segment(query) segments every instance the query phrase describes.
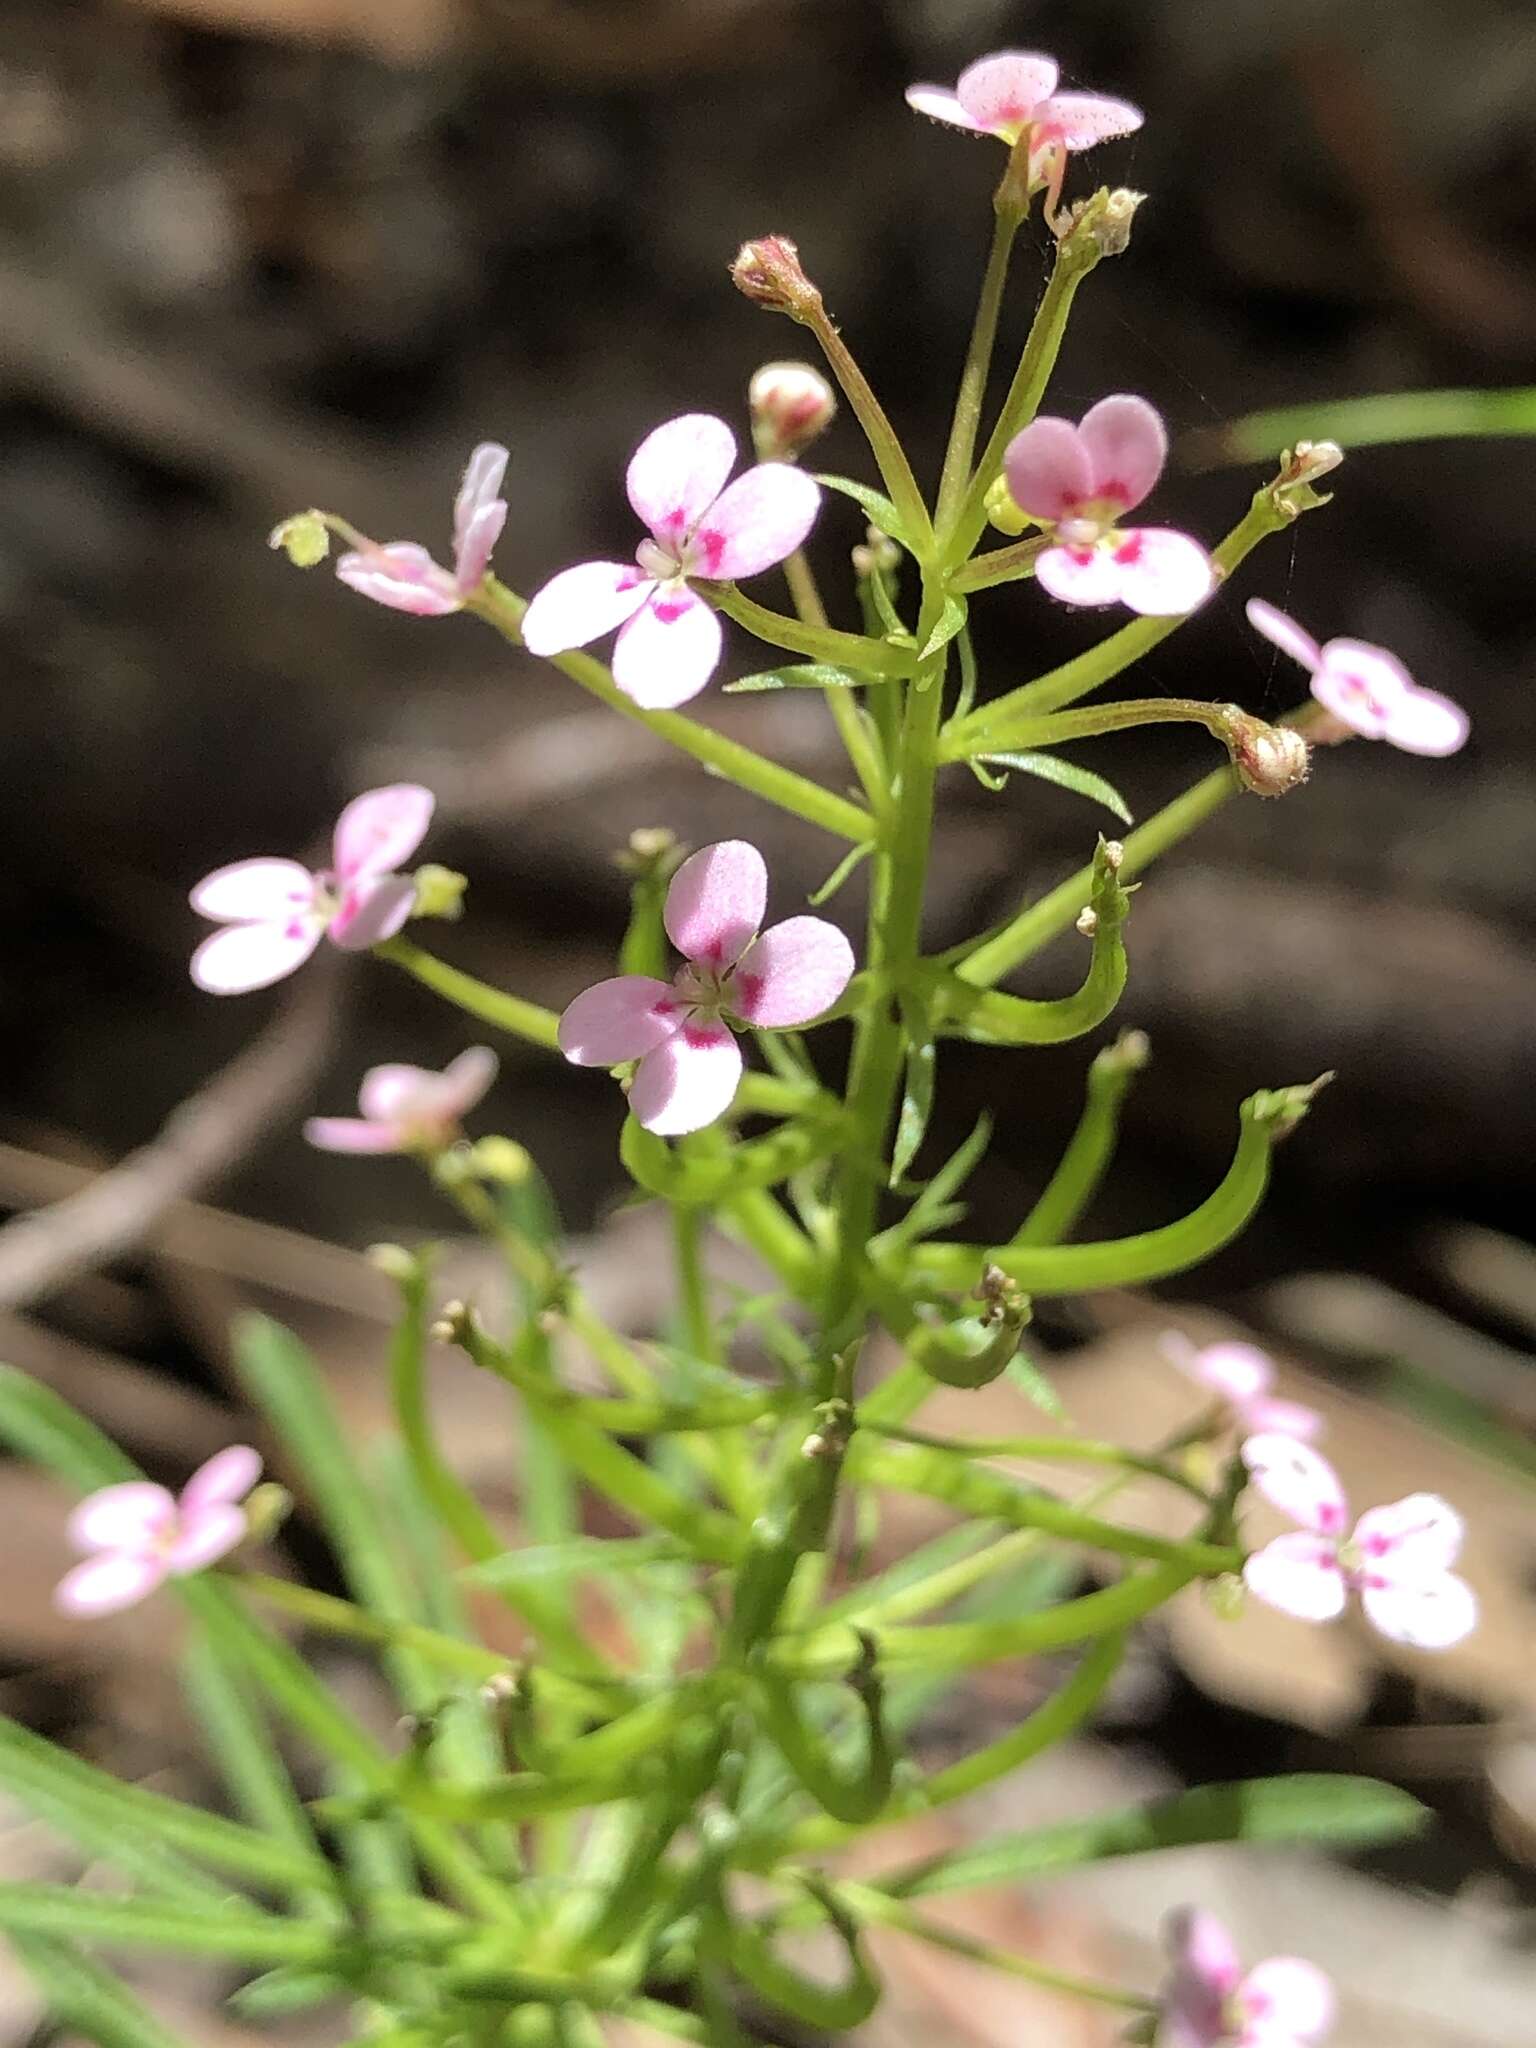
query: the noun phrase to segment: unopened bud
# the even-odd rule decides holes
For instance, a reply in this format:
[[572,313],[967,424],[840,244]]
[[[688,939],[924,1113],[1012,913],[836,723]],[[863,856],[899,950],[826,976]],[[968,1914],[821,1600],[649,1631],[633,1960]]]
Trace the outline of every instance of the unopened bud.
[[1147,195],[1125,188],[1111,190],[1102,188],[1088,198],[1077,203],[1068,210],[1060,237],[1063,255],[1079,254],[1094,263],[1101,257],[1119,256],[1128,248],[1136,214]]
[[1006,474],[1000,472],[988,488],[984,498],[986,515],[992,527],[1011,537],[1019,537],[1036,522],[1018,506],[1010,491]]
[[630,833],[626,847],[614,856],[614,862],[621,872],[637,879],[667,879],[681,862],[687,851],[686,847],[668,827],[636,828]]
[[477,1178],[507,1186],[521,1185],[527,1181],[533,1169],[533,1162],[525,1147],[508,1137],[494,1135],[481,1138],[471,1147],[468,1156],[470,1167]]
[[1151,1046],[1149,1036],[1141,1029],[1130,1029],[1122,1032],[1114,1042],[1102,1048],[1095,1057],[1092,1067],[1099,1073],[1116,1077],[1128,1077],[1139,1073],[1145,1069],[1151,1059]]
[[1334,441],[1298,442],[1294,450],[1286,452],[1282,459],[1282,468],[1288,483],[1313,483],[1340,467],[1344,460],[1344,452]]
[[441,865],[428,863],[415,871],[416,894],[412,914],[415,918],[433,918],[448,921],[457,921],[463,914],[463,900],[468,884],[467,876]]
[[870,525],[866,530],[866,543],[855,546],[851,553],[851,561],[856,575],[865,579],[877,575],[893,575],[901,564],[901,550],[897,543],[876,526]]
[[391,1243],[380,1243],[369,1247],[365,1254],[368,1263],[398,1285],[407,1285],[418,1277],[419,1262],[415,1254],[399,1244]]
[[443,1304],[438,1316],[430,1326],[428,1335],[432,1342],[447,1344],[459,1342],[467,1330],[470,1313],[466,1304],[461,1300],[454,1299]]
[[828,429],[837,411],[836,397],[828,380],[812,365],[795,361],[781,361],[763,365],[751,378],[748,392],[754,448],[761,461],[793,462]]
[[247,1497],[242,1505],[246,1528],[244,1541],[258,1544],[270,1540],[287,1520],[293,1508],[293,1498],[286,1488],[275,1482],[259,1484]]
[[1075,929],[1081,936],[1092,939],[1097,935],[1099,923],[1098,912],[1091,904],[1083,908],[1075,922]]
[[1232,761],[1246,790],[1263,797],[1279,797],[1308,780],[1311,751],[1305,738],[1292,727],[1273,725],[1242,711],[1238,706],[1224,707],[1226,738]]
[[801,266],[796,243],[785,237],[772,234],[744,244],[730,269],[733,282],[744,295],[765,309],[805,321],[821,308],[821,295]]
[[1111,875],[1118,875],[1123,865],[1125,854],[1124,843],[1113,840],[1103,840],[1100,845],[1099,852],[1104,866]]
[[269,535],[269,547],[284,550],[293,566],[308,569],[325,560],[329,552],[330,538],[324,519],[315,510],[293,515],[279,523]]

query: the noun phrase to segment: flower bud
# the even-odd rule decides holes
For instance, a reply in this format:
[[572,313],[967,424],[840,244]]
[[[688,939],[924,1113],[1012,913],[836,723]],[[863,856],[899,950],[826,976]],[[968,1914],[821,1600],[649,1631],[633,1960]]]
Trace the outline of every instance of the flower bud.
[[831,384],[813,365],[795,361],[778,361],[761,366],[750,381],[748,394],[754,446],[760,461],[793,462],[828,429],[838,408]]
[[620,871],[636,879],[664,883],[671,877],[688,852],[688,848],[668,827],[636,828],[630,833],[626,847],[614,856],[614,863]]
[[779,312],[804,322],[821,308],[821,294],[806,275],[799,261],[797,244],[785,237],[772,234],[744,244],[730,269],[733,282],[746,297],[770,311]]
[[1062,255],[1079,255],[1089,260],[1089,267],[1100,258],[1120,255],[1128,248],[1136,214],[1148,195],[1125,188],[1102,189],[1072,206],[1067,213],[1060,237]]
[[400,1244],[385,1242],[370,1246],[365,1254],[368,1263],[397,1285],[408,1285],[419,1277],[420,1269],[418,1256]]
[[293,1497],[282,1485],[269,1481],[258,1485],[246,1498],[242,1505],[246,1528],[245,1542],[262,1543],[271,1540],[289,1516],[293,1507]]
[[495,1135],[482,1138],[471,1147],[468,1156],[471,1169],[477,1178],[507,1186],[521,1185],[527,1181],[533,1169],[533,1162],[525,1147],[510,1138]]
[[901,564],[901,550],[898,544],[875,525],[866,527],[866,543],[855,546],[851,552],[851,560],[856,576],[866,579],[877,575],[890,576],[895,574]]
[[291,516],[278,524],[269,535],[269,547],[284,550],[293,566],[306,569],[317,565],[328,557],[330,541],[328,529],[321,515],[313,510]]
[[1310,749],[1304,737],[1292,727],[1273,725],[1242,711],[1238,706],[1223,707],[1227,730],[1225,736],[1232,760],[1246,790],[1263,797],[1279,797],[1307,780],[1310,766]]
[[1010,491],[1006,475],[1000,472],[987,489],[985,500],[986,516],[993,527],[1011,537],[1019,537],[1036,522],[1018,506]]
[[463,899],[467,886],[467,876],[437,864],[425,864],[415,872],[416,894],[412,914],[416,918],[432,918],[450,921],[457,921],[463,915]]
[[1075,930],[1083,937],[1091,939],[1097,937],[1099,922],[1098,911],[1091,905],[1086,905],[1075,920]]
[[1333,441],[1308,442],[1298,442],[1294,451],[1287,451],[1281,460],[1287,483],[1314,483],[1343,464],[1344,451]]

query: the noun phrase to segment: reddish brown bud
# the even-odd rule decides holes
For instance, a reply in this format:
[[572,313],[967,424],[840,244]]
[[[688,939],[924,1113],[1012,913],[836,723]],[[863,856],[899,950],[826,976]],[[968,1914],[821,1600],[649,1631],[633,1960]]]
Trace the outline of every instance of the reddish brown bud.
[[829,427],[838,407],[830,382],[810,364],[792,361],[767,363],[756,372],[749,383],[749,403],[755,452],[764,461],[794,461]]
[[1225,708],[1227,742],[1233,763],[1246,790],[1263,797],[1279,797],[1307,780],[1310,767],[1310,749],[1304,737],[1292,727],[1273,725],[1231,705]]
[[744,295],[768,310],[783,313],[802,321],[810,317],[821,307],[821,295],[802,269],[796,244],[784,236],[770,235],[744,244],[730,269],[733,282]]

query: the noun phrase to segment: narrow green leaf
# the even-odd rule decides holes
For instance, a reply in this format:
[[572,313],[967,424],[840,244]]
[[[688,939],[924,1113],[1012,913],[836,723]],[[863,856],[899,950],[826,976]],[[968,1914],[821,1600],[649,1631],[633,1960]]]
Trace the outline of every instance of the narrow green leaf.
[[968,617],[968,603],[963,595],[952,593],[945,598],[940,617],[919,652],[919,659],[925,661],[941,650],[963,631]]
[[1402,1789],[1364,1777],[1327,1774],[1300,1775],[1204,1786],[1145,1805],[1004,1837],[928,1859],[883,1880],[880,1889],[905,1898],[1004,1884],[1106,1859],[1173,1848],[1230,1841],[1323,1843],[1344,1847],[1362,1847],[1416,1833],[1430,1822],[1430,1811]]
[[1128,826],[1134,823],[1133,815],[1119,792],[1103,777],[1054,753],[1030,752],[988,752],[973,758],[992,765],[1025,773],[1065,788],[1105,806]]
[[[837,864],[824,882],[808,896],[807,901],[813,908],[820,908],[833,898],[860,865],[874,850],[872,842],[854,848]],[[760,1043],[764,1039],[771,1040],[774,1034],[761,1034]]]
[[171,2032],[144,2007],[119,1980],[66,1943],[42,1934],[21,1932],[12,1927],[8,1934],[10,1945],[46,1999],[51,2023],[103,2048],[189,2048],[184,2038]]
[[1003,1376],[1022,1392],[1035,1406],[1054,1419],[1065,1420],[1066,1410],[1052,1382],[1041,1367],[1020,1351],[1010,1361]]
[[494,1585],[517,1584],[526,1579],[559,1579],[567,1577],[621,1575],[662,1563],[688,1561],[688,1554],[674,1538],[664,1536],[627,1538],[576,1537],[562,1542],[527,1546],[472,1566],[460,1575],[469,1584]]
[[871,1249],[880,1257],[900,1252],[963,1213],[963,1207],[952,1200],[985,1154],[991,1136],[992,1118],[984,1112],[969,1135],[922,1189],[905,1216],[874,1240]]
[[725,694],[750,694],[792,689],[855,689],[889,679],[858,674],[835,664],[815,662],[776,668],[742,677],[724,685]]
[[285,1962],[321,1963],[334,1953],[334,1937],[316,1925],[262,1914],[210,1892],[200,1908],[184,1909],[146,1900],[41,1883],[0,1883],[0,1931],[126,1946],[166,1948],[189,1954],[225,1957],[253,1964]]
[[1429,440],[1536,435],[1536,386],[1498,390],[1440,389],[1318,401],[1255,414],[1191,437],[1185,454],[1200,465],[1267,459],[1300,439],[1331,439],[1346,447],[1391,445]]
[[819,473],[815,477],[816,482],[849,498],[864,511],[869,521],[911,553],[915,551],[911,537],[900,515],[888,497],[876,490],[855,480],[833,474]]
[[936,1052],[932,1022],[924,1004],[904,995],[899,1003],[907,1046],[903,1088],[888,1179],[889,1186],[896,1187],[903,1179],[922,1144],[931,1115],[936,1077]]

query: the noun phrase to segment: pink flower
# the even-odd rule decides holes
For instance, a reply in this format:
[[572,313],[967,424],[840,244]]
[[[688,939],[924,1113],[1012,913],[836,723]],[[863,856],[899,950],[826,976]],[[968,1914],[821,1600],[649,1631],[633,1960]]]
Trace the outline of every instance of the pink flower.
[[1172,1966],[1165,1982],[1157,2048],[1310,2048],[1329,2034],[1335,2019],[1335,1999],[1330,1979],[1310,1962],[1295,1957],[1274,1957],[1261,1962],[1245,1974],[1229,1932],[1213,1915],[1199,1909],[1183,1908],[1170,1915],[1164,1931]]
[[204,939],[193,955],[190,974],[200,988],[219,995],[266,987],[292,972],[313,952],[323,935],[345,950],[364,950],[397,932],[411,913],[416,887],[413,878],[393,871],[419,847],[428,827],[436,800],[426,788],[402,783],[362,794],[346,806],[334,827],[334,869],[315,873],[291,860],[261,857],[233,863],[206,876],[191,892],[192,908],[225,928]]
[[1348,1591],[1358,1592],[1366,1618],[1388,1639],[1420,1649],[1446,1649],[1465,1637],[1477,1623],[1476,1599],[1469,1586],[1449,1570],[1461,1548],[1464,1524],[1454,1510],[1438,1496],[1420,1493],[1364,1513],[1346,1539],[1347,1502],[1336,1473],[1316,1451],[1291,1437],[1266,1432],[1244,1442],[1240,1455],[1260,1493],[1301,1527],[1277,1538],[1249,1556],[1243,1574],[1250,1591],[1270,1605],[1304,1620],[1329,1621],[1343,1613]]
[[69,1518],[67,1533],[73,1548],[91,1555],[65,1575],[54,1592],[55,1605],[66,1614],[82,1617],[109,1614],[137,1604],[166,1579],[198,1572],[227,1555],[246,1536],[247,1520],[240,1504],[261,1475],[261,1460],[255,1450],[237,1444],[214,1455],[192,1475],[178,1498],[156,1483],[134,1481],[110,1486],[83,1499]]
[[1160,416],[1146,400],[1119,393],[1097,403],[1076,426],[1063,418],[1039,417],[1011,441],[1003,459],[1008,490],[1020,509],[1051,532],[1055,543],[1036,560],[1036,578],[1055,598],[1080,607],[1121,603],[1141,615],[1172,616],[1191,612],[1209,595],[1215,580],[1210,558],[1195,540],[1165,528],[1118,528],[1119,516],[1142,502],[1156,485],[1167,458],[1167,436]]
[[1457,751],[1465,744],[1471,724],[1467,715],[1454,701],[1417,685],[1398,659],[1382,648],[1355,640],[1335,639],[1320,646],[1291,617],[1257,598],[1247,603],[1247,618],[1257,631],[1312,673],[1311,694],[1348,728],[1364,738],[1383,739],[1406,752],[1442,758]]
[[1270,1393],[1275,1377],[1274,1363],[1260,1348],[1240,1342],[1220,1342],[1198,1349],[1182,1332],[1168,1331],[1159,1339],[1159,1350],[1177,1368],[1227,1404],[1237,1425],[1245,1433],[1267,1432],[1311,1441],[1323,1431],[1323,1421],[1318,1412]]
[[724,1113],[734,1097],[744,1061],[726,1018],[752,1027],[781,1028],[807,1024],[841,996],[854,969],[851,947],[836,926],[812,916],[796,916],[758,935],[766,904],[767,874],[762,855],[745,841],[726,841],[701,849],[682,864],[669,887],[664,913],[667,932],[687,961],[670,983],[634,974],[606,980],[579,994],[560,1018],[559,1044],[567,1059],[578,1065],[609,1067],[632,1060],[640,1061],[629,1090],[631,1111],[645,1128],[669,1137],[700,1129]]
[[696,413],[665,422],[643,441],[630,462],[625,485],[632,508],[651,533],[637,548],[635,563],[589,562],[561,572],[534,594],[522,622],[523,643],[534,653],[546,657],[581,647],[618,627],[612,667],[615,682],[636,704],[652,709],[678,706],[703,690],[719,661],[723,634],[715,613],[690,587],[690,579],[734,580],[753,575],[785,559],[803,543],[819,510],[820,489],[811,478],[785,463],[760,463],[726,486],[736,458],[736,440],[723,421]]
[[417,615],[438,616],[458,611],[481,582],[507,515],[507,503],[499,495],[509,458],[508,449],[494,442],[484,442],[474,449],[454,504],[453,572],[444,569],[416,542],[392,542],[347,553],[338,559],[335,571],[342,582],[385,606]]
[[483,1099],[496,1077],[499,1063],[493,1050],[478,1045],[459,1055],[441,1074],[403,1063],[375,1066],[365,1074],[359,1093],[360,1118],[311,1118],[304,1125],[304,1136],[315,1147],[335,1152],[376,1154],[441,1150],[455,1139],[463,1116]]
[[994,135],[1012,147],[1028,127],[1030,131],[1030,179],[1048,186],[1047,219],[1054,210],[1069,153],[1080,153],[1105,140],[1135,132],[1144,123],[1141,111],[1125,101],[1093,94],[1056,92],[1060,69],[1053,59],[1036,53],[1009,50],[980,59],[963,71],[954,90],[927,84],[909,86],[904,97],[916,111],[968,131]]

